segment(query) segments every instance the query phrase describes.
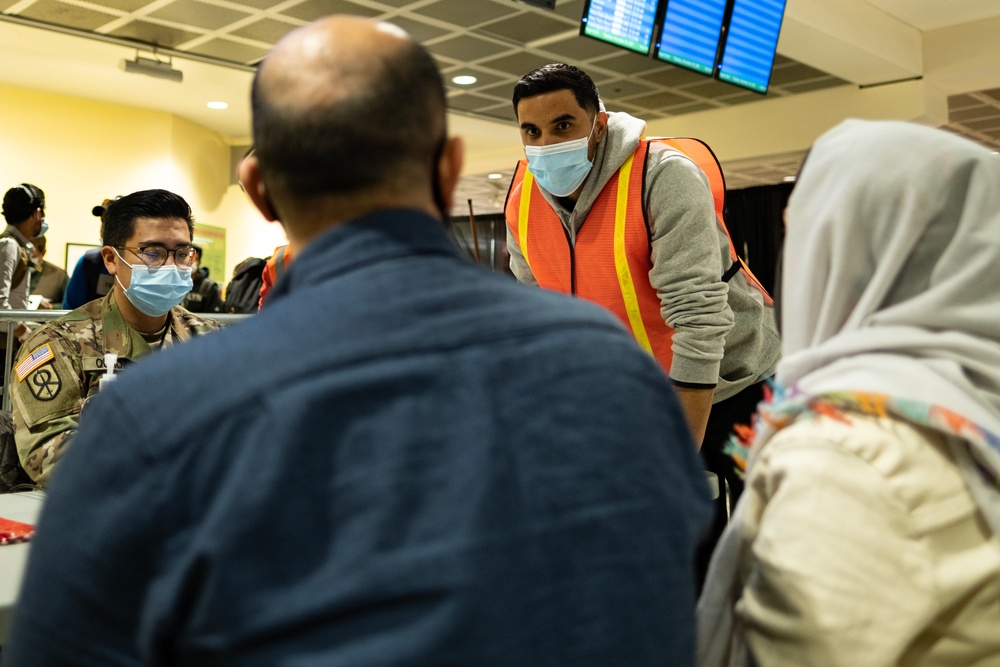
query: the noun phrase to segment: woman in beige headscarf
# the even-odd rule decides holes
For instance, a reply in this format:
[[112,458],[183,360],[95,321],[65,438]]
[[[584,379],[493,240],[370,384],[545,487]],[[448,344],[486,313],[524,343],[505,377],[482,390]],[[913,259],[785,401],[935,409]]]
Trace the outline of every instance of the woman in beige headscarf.
[[1000,155],[945,132],[902,122],[846,121],[820,138],[809,154],[788,205],[781,298],[783,349],[773,398],[761,406],[749,453],[747,488],[716,553],[699,609],[699,664],[783,666],[1000,665],[1000,201]]

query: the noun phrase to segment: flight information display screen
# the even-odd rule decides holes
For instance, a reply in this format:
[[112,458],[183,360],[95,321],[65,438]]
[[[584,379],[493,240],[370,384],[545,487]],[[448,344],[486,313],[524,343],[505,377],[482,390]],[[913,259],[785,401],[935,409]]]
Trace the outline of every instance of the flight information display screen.
[[719,79],[760,93],[766,93],[768,87],[785,6],[785,0],[735,0],[724,48],[717,75]]
[[582,17],[581,34],[592,38],[646,55],[651,52],[658,0],[588,0]]
[[669,0],[666,9],[661,36],[656,49],[657,59],[711,76],[714,71],[718,47],[726,6],[726,0]]

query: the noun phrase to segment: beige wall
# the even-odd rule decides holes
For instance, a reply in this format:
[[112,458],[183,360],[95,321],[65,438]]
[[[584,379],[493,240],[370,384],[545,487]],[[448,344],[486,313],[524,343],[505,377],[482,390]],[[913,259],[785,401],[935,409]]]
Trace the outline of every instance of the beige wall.
[[212,276],[225,285],[235,265],[248,256],[269,256],[275,246],[286,242],[280,225],[264,222],[237,185],[229,185],[230,148],[221,135],[170,114],[0,85],[0,192],[22,182],[30,182],[45,190],[49,225],[47,260],[62,266],[65,243],[99,243],[99,221],[89,211],[104,198],[150,188],[164,188],[180,194],[189,202],[198,221],[227,229],[226,276]]

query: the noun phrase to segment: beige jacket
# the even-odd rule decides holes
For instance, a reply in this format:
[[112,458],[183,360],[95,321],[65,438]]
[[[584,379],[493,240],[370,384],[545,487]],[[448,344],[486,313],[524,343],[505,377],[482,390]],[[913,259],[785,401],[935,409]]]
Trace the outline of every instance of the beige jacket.
[[[699,666],[747,664],[746,647],[760,666],[872,667],[893,666],[950,667],[1000,665],[1000,540],[990,534],[951,457],[946,437],[895,419],[850,414],[850,424],[828,416],[803,419],[778,432],[758,454],[734,520],[737,528],[717,553],[699,609]],[[727,599],[734,616],[722,621]]]

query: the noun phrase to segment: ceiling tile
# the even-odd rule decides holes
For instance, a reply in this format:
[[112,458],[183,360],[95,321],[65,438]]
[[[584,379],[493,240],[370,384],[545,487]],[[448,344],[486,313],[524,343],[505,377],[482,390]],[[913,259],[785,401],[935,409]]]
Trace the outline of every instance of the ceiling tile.
[[511,17],[479,28],[479,31],[503,37],[517,43],[523,44],[571,30],[575,27],[558,18],[554,18],[540,13],[529,12]]
[[620,80],[604,83],[600,86],[599,91],[602,96],[613,97],[624,97],[644,93],[648,93],[653,90],[653,86],[644,84],[630,79],[620,79]]
[[634,97],[625,97],[625,102],[655,110],[674,105],[692,102],[691,98],[676,94],[669,91],[663,91],[655,93]]
[[255,40],[271,44],[274,44],[290,31],[294,30],[297,26],[286,22],[280,21],[270,18],[265,18],[231,31],[231,35]]
[[971,95],[964,94],[966,95],[953,95],[948,98],[948,105],[950,110],[959,109],[977,106],[983,103]]
[[343,0],[305,0],[304,2],[289,8],[283,9],[281,13],[304,21],[312,21],[331,14],[347,14],[371,18],[382,15],[382,11]]
[[483,115],[493,119],[511,123],[512,124],[516,122],[512,107],[508,104],[487,109],[483,109],[477,112],[479,115]]
[[701,82],[696,84],[684,86],[681,90],[691,95],[713,99],[726,96],[733,95],[735,86],[714,80],[703,76]]
[[505,79],[502,83],[481,88],[477,88],[477,92],[478,92],[505,99],[510,104],[513,92],[513,87],[516,82],[516,79],[512,78]]
[[778,53],[775,53],[774,59],[772,67],[779,67],[791,63],[798,62],[793,60]]
[[959,110],[954,110],[949,112],[949,121],[962,123],[966,121],[980,119],[1000,115],[1000,109],[993,106],[982,104],[982,106]]
[[571,19],[579,24],[583,15],[585,0],[557,0],[555,13],[567,18]]
[[512,74],[519,78],[525,74],[539,67],[551,63],[550,59],[544,56],[540,56],[526,51],[522,51],[490,60],[483,61],[477,64]]
[[268,50],[220,38],[216,38],[188,50],[192,52],[221,59],[226,61],[247,64],[257,62],[267,54]]
[[447,97],[447,104],[449,108],[467,111],[475,111],[487,107],[493,107],[497,106],[496,100],[485,98],[471,94],[459,94]]
[[100,0],[99,4],[128,13],[135,11],[149,4],[152,0]]
[[469,35],[459,35],[459,36],[426,46],[431,52],[463,62],[468,62],[496,55],[511,50],[511,46],[501,44]]
[[419,0],[376,0],[381,4],[382,4],[398,8],[402,8],[407,6],[415,2],[419,2]]
[[844,85],[854,85],[835,77],[828,77],[823,79],[791,85],[786,85],[779,87],[783,90],[792,93],[802,93],[814,90],[824,89]]
[[413,39],[421,43],[446,34],[448,31],[442,28],[435,26],[403,16],[398,16],[387,19],[410,34]]
[[19,2],[21,0],[0,0],[0,11],[6,11],[10,7]]
[[523,11],[523,7],[510,7],[504,6],[490,0],[440,0],[434,3],[420,8],[420,13],[425,16],[468,28],[499,19]]
[[24,17],[86,30],[93,30],[115,19],[116,15],[100,12],[85,8],[63,3],[56,0],[40,0],[18,14]]
[[992,131],[1000,129],[1000,116],[992,118],[968,121],[961,123],[962,126],[975,131]]
[[785,66],[772,68],[771,85],[776,85],[780,86],[828,76],[826,73],[816,69],[800,63],[796,63]]
[[748,91],[749,92],[738,93],[734,95],[717,98],[715,101],[730,106],[734,106],[746,103],[760,101],[764,96],[759,93]]
[[256,9],[267,9],[286,1],[284,0],[238,0],[238,4],[247,6]]
[[201,33],[174,28],[140,20],[136,20],[119,27],[110,33],[116,36],[128,37],[160,46],[171,48],[200,36]]
[[623,74],[634,74],[640,72],[644,72],[655,69],[660,64],[648,57],[638,54],[619,49],[619,55],[601,59],[593,62],[593,64]]
[[216,30],[248,16],[247,13],[204,3],[194,0],[176,0],[148,15],[157,18],[208,30]]
[[558,60],[572,64],[596,58],[620,53],[621,49],[596,40],[577,35],[560,41],[545,44],[542,49],[557,56]]
[[639,75],[643,79],[659,85],[670,87],[674,87],[703,82],[709,78],[705,75],[683,68],[668,65],[662,69]]

